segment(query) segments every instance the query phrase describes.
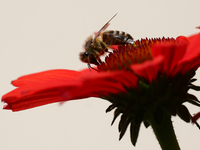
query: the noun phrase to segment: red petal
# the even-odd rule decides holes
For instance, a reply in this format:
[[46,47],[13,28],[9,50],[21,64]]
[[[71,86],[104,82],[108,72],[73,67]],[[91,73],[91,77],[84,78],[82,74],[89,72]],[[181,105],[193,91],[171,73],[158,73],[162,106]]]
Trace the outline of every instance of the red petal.
[[153,80],[151,79],[156,79],[158,71],[161,69],[164,61],[164,57],[160,55],[161,56],[158,56],[152,60],[151,61],[147,61],[141,64],[132,65],[131,67],[132,71],[133,71],[140,76],[144,77],[146,79],[150,82]]
[[48,70],[50,71],[46,71],[38,73],[28,75],[20,77],[20,78],[12,82],[13,84],[14,85],[20,87],[6,94],[2,97],[2,101],[3,101],[8,104],[5,107],[5,109],[11,109],[14,111],[22,110],[30,108],[55,102],[68,100],[68,95],[66,95],[66,91],[73,88],[81,85],[81,81],[78,81],[78,76],[82,73],[80,72],[69,70]]
[[[184,36],[179,36],[176,38],[176,42],[180,44],[185,44],[187,47],[190,46],[191,42],[189,38]],[[193,38],[192,37],[192,39],[193,39]]]
[[56,79],[46,82],[33,84],[32,84],[20,87],[6,94],[2,97],[2,101],[8,104],[7,109],[8,107],[14,111],[22,110],[35,107],[42,105],[48,104],[53,102],[64,101],[68,100],[68,98],[67,91],[77,86],[80,86],[81,83],[76,80]]
[[194,42],[198,36],[198,34],[195,34],[188,37],[188,38],[190,42],[190,43],[194,43]]
[[137,87],[137,79],[138,79],[136,75],[133,73],[132,73],[125,71],[117,71],[113,72],[103,72],[88,74],[84,74],[79,77],[86,82],[90,81],[88,80],[92,81],[99,82],[97,81],[105,80],[109,82],[118,82],[127,87],[130,87],[130,85],[133,87]]
[[174,76],[175,73],[173,72],[176,72],[176,66],[177,64],[181,59],[186,52],[187,46],[187,44],[185,43],[163,43],[161,44],[156,44],[152,49],[153,58],[155,59],[157,56],[162,55],[164,56],[164,62],[163,67],[161,71],[163,73],[167,73],[168,76]]
[[70,99],[77,99],[89,97],[94,96],[92,97],[106,96],[110,93],[117,93],[126,92],[124,86],[127,87],[131,87],[129,86],[136,88],[137,86],[137,81],[138,79],[136,75],[135,74],[123,71],[124,72],[102,72],[94,74],[91,74],[89,78],[87,76],[89,75],[85,74],[82,77],[83,81],[84,81],[82,86],[81,86],[77,89],[73,89],[70,91],[71,95]]
[[[20,97],[22,98],[13,97],[9,97],[10,99],[6,98],[3,100],[8,103],[4,108],[5,109],[12,109],[12,111],[16,111],[23,110],[39,106],[47,104],[56,102],[63,101],[64,98],[63,97],[61,92],[57,89],[53,89],[51,90],[43,91],[34,93],[34,94],[28,96]],[[10,100],[11,102],[8,101]]]
[[200,117],[200,112],[199,112],[193,116],[192,119],[192,123],[195,123]]
[[183,57],[178,64],[182,69],[183,67],[183,70],[181,70],[181,74],[182,72],[183,74],[192,69],[195,70],[200,66],[200,34],[196,35],[195,35],[191,38],[190,38],[192,42],[187,51]]
[[13,82],[13,84],[19,87],[12,91],[6,94],[2,97],[2,101],[8,104],[3,109],[12,109],[13,111],[17,111],[31,108],[51,103],[56,102],[60,102],[74,99],[92,97],[98,97],[101,95],[108,95],[108,93],[125,92],[124,86],[131,86],[136,87],[137,83],[137,77],[133,74],[125,72],[100,72],[102,73],[93,72],[93,73],[86,70],[80,72],[68,70],[50,70],[21,77]]
[[53,70],[45,71],[37,73],[26,75],[21,77],[16,80],[12,81],[12,83],[13,85],[18,87],[28,84],[42,83],[48,81],[48,80],[59,79],[75,79],[79,76],[80,72],[71,70],[67,70],[61,69],[59,70]]
[[118,45],[113,45],[109,47],[114,50],[118,50],[119,45],[118,47]]

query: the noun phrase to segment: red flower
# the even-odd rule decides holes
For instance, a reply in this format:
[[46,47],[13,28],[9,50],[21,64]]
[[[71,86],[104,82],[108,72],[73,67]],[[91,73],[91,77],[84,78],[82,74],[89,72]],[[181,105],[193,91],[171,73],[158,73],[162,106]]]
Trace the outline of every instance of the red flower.
[[131,136],[133,145],[135,145],[141,122],[144,122],[148,127],[149,125],[146,121],[147,113],[151,112],[154,116],[156,123],[159,124],[162,122],[162,116],[157,116],[155,112],[162,112],[163,109],[167,111],[172,115],[179,115],[180,118],[187,122],[191,121],[191,115],[183,103],[188,102],[200,107],[200,103],[196,97],[187,93],[189,89],[199,90],[199,88],[191,83],[196,80],[192,78],[200,65],[200,33],[187,38],[182,36],[178,37],[176,40],[172,39],[143,39],[140,41],[135,41],[134,45],[127,45],[118,47],[118,49],[106,57],[105,61],[97,66],[98,72],[94,71],[90,72],[88,69],[80,71],[64,70],[51,70],[24,76],[23,76],[12,82],[12,84],[18,88],[6,94],[2,97],[2,101],[7,103],[3,109],[10,109],[13,111],[18,111],[56,102],[60,102],[91,97],[97,97],[105,99],[111,102],[113,104],[107,108],[107,112],[116,108],[113,121],[121,114],[122,114],[121,120],[119,125],[120,139],[124,134],[128,125],[131,124],[131,127],[134,132],[134,136]]

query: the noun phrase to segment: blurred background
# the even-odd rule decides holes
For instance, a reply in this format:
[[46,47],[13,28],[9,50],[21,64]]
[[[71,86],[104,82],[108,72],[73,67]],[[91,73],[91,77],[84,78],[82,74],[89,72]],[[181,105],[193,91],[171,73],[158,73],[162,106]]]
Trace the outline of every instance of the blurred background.
[[[121,1],[107,0],[96,1],[94,0],[33,0],[0,0],[0,68],[1,72],[0,79],[0,96],[15,88],[9,83],[13,80],[23,75],[53,69],[67,69],[80,70],[88,66],[79,60],[79,54],[83,49],[83,45],[87,37],[97,31],[116,13],[119,13],[112,21],[108,29],[128,32],[136,39],[158,37],[176,37],[182,35],[187,36],[199,32],[195,27],[200,25],[200,0],[170,0],[166,1],[160,0],[125,0]],[[118,140],[118,120],[111,128],[110,124],[113,117],[113,112],[106,114],[105,110],[111,103],[95,98],[89,98],[89,99],[70,101],[60,105],[57,103],[51,104],[28,110],[18,112],[14,112],[0,109],[0,149],[7,150],[83,150],[106,150],[110,149],[115,150],[147,150],[151,149],[155,150],[159,150],[160,147],[153,133],[151,128],[146,129],[142,124],[136,147],[133,147],[130,141],[129,129],[120,143]],[[200,146],[200,130],[194,125],[185,123],[177,117],[173,117],[173,123],[178,140],[182,150],[199,150]],[[186,104],[189,108],[192,115],[200,110],[200,108]],[[200,92],[195,94],[200,100]],[[194,83],[200,85],[200,80]],[[198,71],[196,77],[200,79]],[[4,104],[0,103],[1,109]]]

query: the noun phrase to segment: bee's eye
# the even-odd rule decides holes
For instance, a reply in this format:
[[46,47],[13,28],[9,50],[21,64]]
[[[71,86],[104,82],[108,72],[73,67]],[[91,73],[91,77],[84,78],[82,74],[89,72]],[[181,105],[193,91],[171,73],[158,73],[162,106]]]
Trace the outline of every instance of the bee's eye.
[[86,57],[88,57],[89,53],[87,52],[85,52],[84,55]]

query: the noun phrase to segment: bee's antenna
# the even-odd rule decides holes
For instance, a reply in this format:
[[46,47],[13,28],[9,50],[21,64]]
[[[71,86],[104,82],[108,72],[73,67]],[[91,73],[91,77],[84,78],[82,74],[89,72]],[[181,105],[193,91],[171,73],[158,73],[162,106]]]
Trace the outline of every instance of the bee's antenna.
[[109,26],[109,22],[118,14],[116,13],[105,25],[101,28],[95,36],[93,40],[91,42],[92,44],[95,40],[103,30],[104,30]]

